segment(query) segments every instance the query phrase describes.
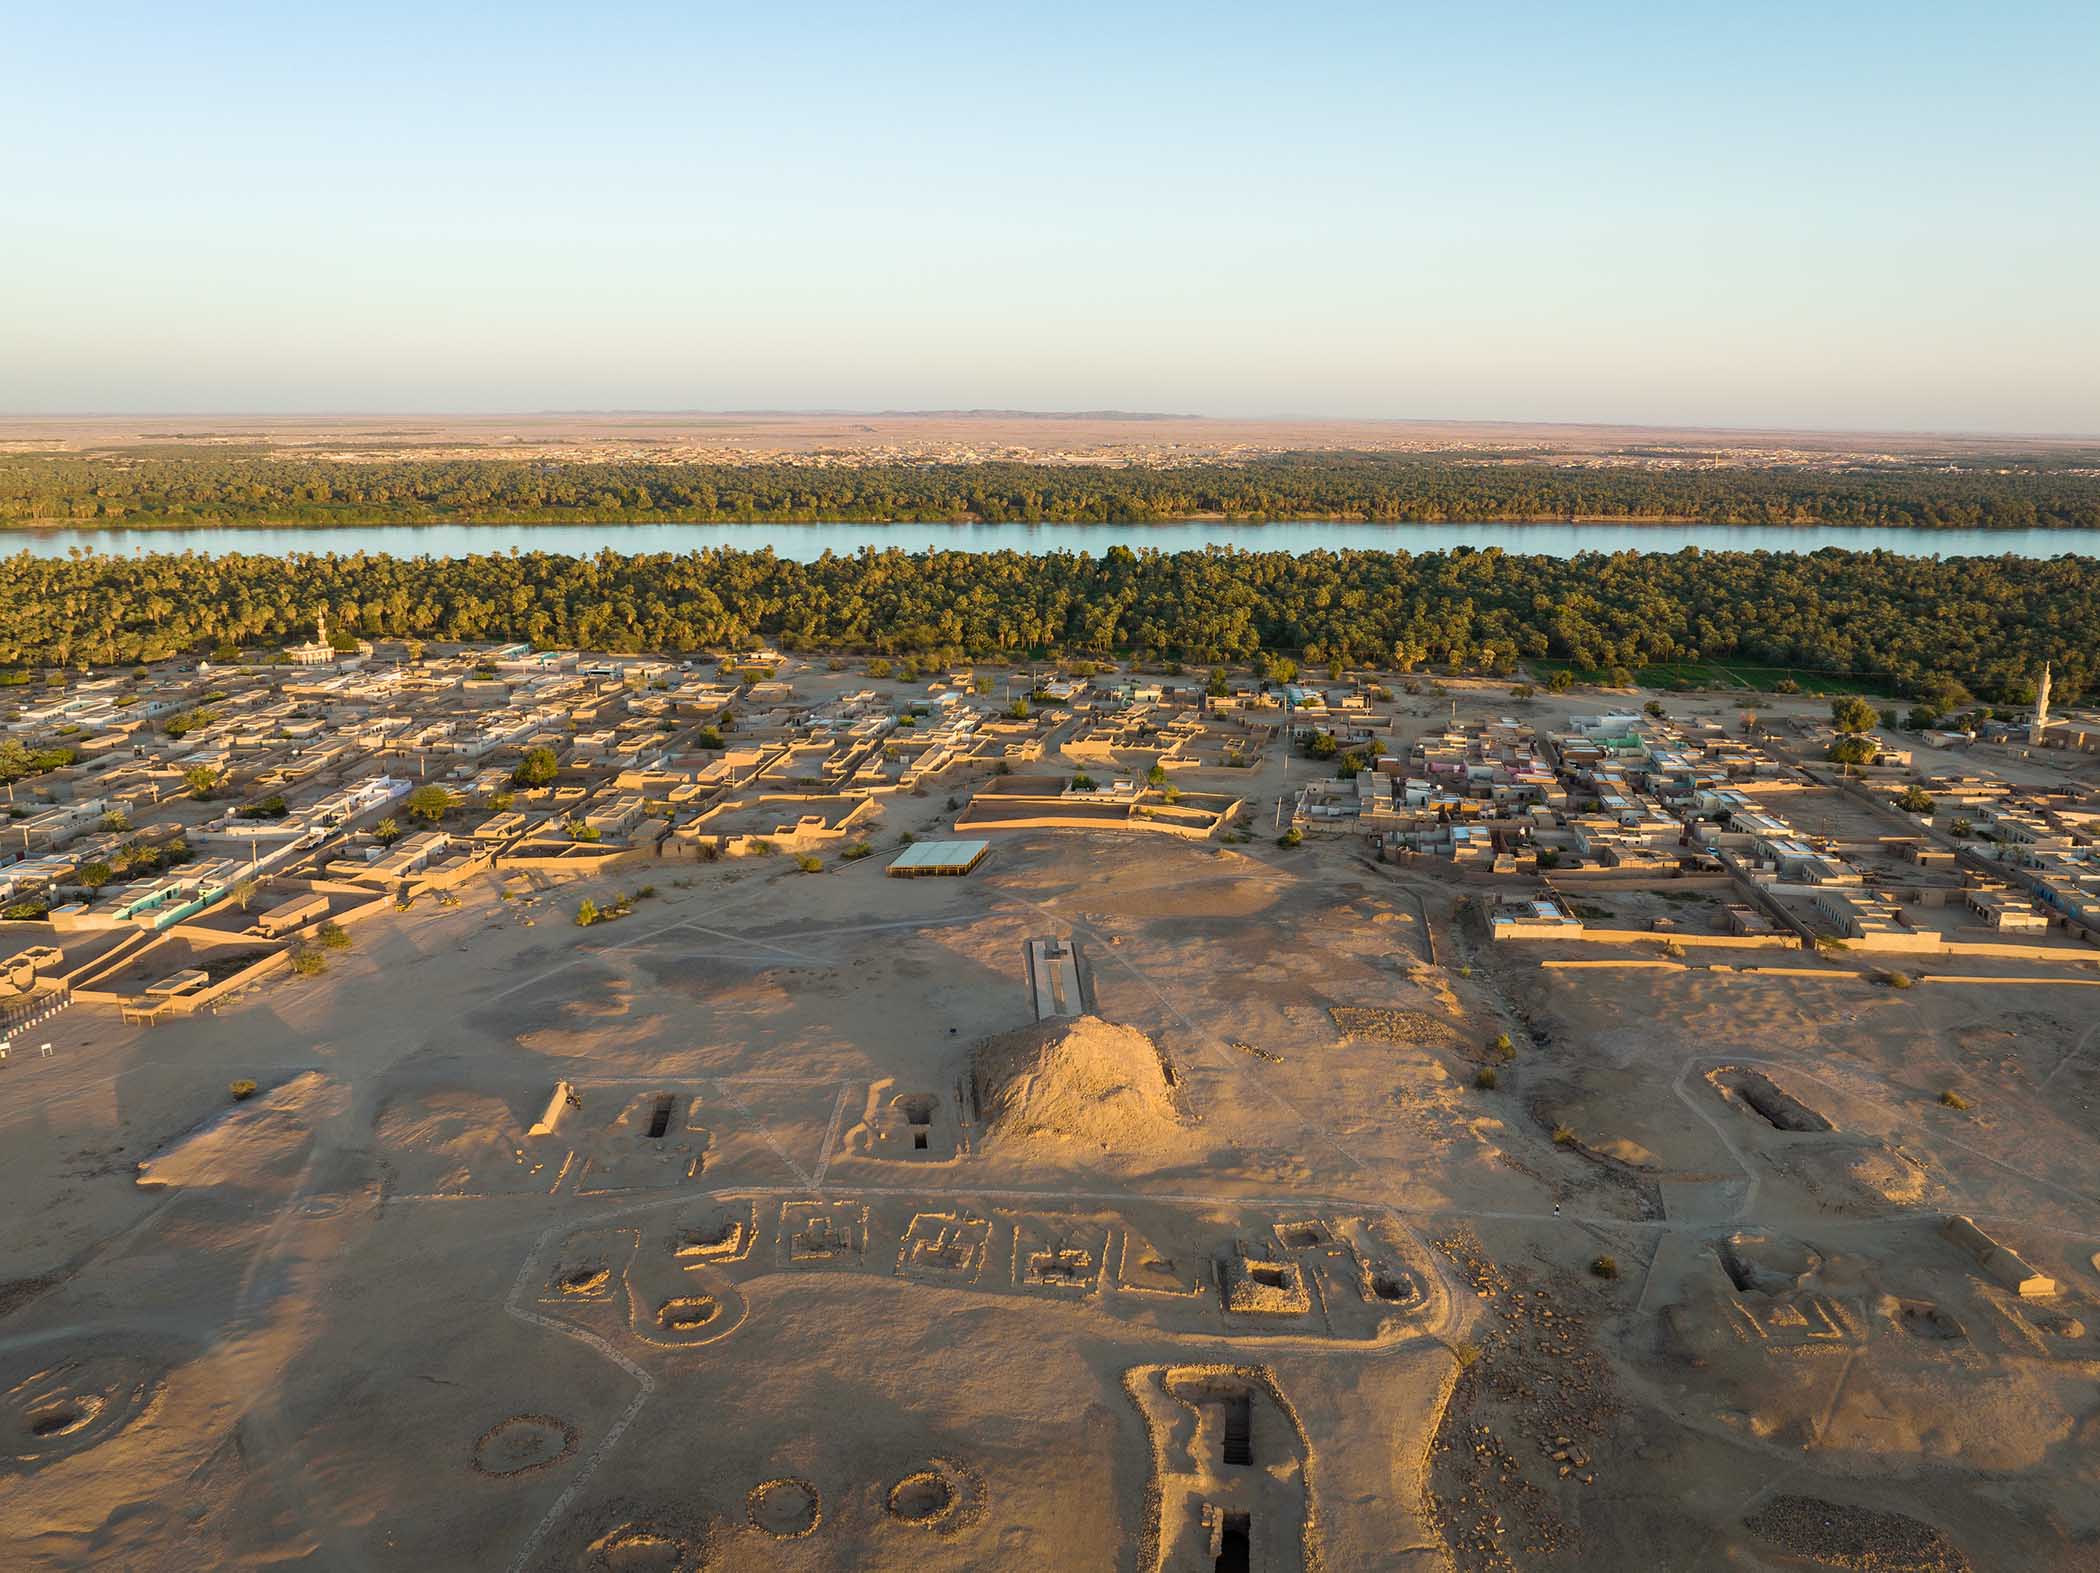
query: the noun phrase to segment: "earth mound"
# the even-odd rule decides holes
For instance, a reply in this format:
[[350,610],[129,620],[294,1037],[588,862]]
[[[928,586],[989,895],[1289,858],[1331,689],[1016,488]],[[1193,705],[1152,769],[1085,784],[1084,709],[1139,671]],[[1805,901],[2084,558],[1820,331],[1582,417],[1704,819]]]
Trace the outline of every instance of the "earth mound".
[[138,1164],[135,1183],[142,1188],[170,1187],[263,1189],[296,1173],[318,1124],[341,1114],[349,1105],[350,1089],[317,1071],[307,1071],[257,1097],[232,1104]]
[[1044,1140],[1073,1142],[1116,1152],[1136,1152],[1175,1140],[1183,1132],[1157,1048],[1145,1033],[1089,1015],[1045,1021],[982,1041],[972,1053],[972,1085],[989,1146]]

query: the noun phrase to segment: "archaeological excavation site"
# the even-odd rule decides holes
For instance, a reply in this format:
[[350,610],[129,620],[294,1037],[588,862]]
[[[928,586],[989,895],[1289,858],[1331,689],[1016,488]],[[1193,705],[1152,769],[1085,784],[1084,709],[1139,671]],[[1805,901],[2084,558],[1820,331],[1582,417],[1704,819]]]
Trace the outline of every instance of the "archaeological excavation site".
[[[781,675],[741,691],[742,758],[687,795],[743,791],[739,836],[786,824],[807,855],[746,846],[618,836],[528,858],[485,849],[388,901],[329,894],[300,922],[357,913],[325,969],[276,965],[194,1010],[61,997],[45,980],[159,943],[63,914],[19,926],[13,973],[50,1020],[15,1033],[0,1096],[0,1565],[13,1570],[267,1568],[564,1573],[1098,1569],[1108,1573],[2081,1572],[2100,1562],[2100,949],[2062,917],[2004,936],[2011,864],[1985,886],[1877,785],[1831,781],[1720,701],[1672,699],[1669,715],[1587,715],[1482,684],[1416,700],[1371,683],[1276,711],[1243,686],[1198,707],[1065,681],[1027,718],[943,710],[936,787],[890,779],[879,741],[833,771],[804,710],[854,728],[926,689],[780,658]],[[1317,701],[1378,778],[1336,823],[1331,765],[1310,781],[1301,729]],[[1205,808],[1146,827],[1155,765]],[[1061,751],[1103,779],[1076,793],[1044,775]],[[207,906],[169,929],[252,927],[239,909]]]

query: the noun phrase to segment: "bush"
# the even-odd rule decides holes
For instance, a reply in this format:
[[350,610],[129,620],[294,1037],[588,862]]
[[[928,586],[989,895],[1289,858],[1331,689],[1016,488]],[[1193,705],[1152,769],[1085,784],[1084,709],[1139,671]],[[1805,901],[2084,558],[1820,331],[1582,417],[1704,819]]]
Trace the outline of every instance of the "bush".
[[314,935],[315,942],[326,949],[335,950],[348,949],[352,939],[343,927],[332,920],[327,920],[318,926]]
[[867,840],[859,840],[843,848],[841,855],[844,860],[855,861],[871,856],[874,849]]
[[1880,981],[1893,989],[1904,990],[1913,986],[1913,981],[1909,975],[1901,971],[1888,971],[1880,974]]
[[1616,1279],[1620,1273],[1615,1258],[1609,1255],[1600,1255],[1591,1262],[1590,1269],[1593,1274],[1602,1279]]
[[1576,1134],[1572,1127],[1565,1124],[1555,1124],[1551,1134],[1553,1143],[1564,1146],[1571,1145],[1576,1141]]
[[1950,1109],[1960,1111],[1970,1109],[1970,1103],[1963,1095],[1952,1089],[1946,1089],[1939,1096],[1939,1103]]
[[644,884],[637,888],[635,895],[636,899],[650,899],[655,897],[657,893],[656,888],[653,884]]
[[594,900],[585,897],[579,904],[575,920],[579,927],[589,927],[601,920],[600,910]]
[[1493,1068],[1483,1067],[1477,1071],[1472,1085],[1479,1090],[1493,1090],[1498,1086],[1499,1078],[1497,1071]]
[[821,858],[813,855],[806,855],[797,859],[797,867],[804,873],[820,873],[824,866]]
[[258,1084],[252,1079],[238,1079],[229,1083],[229,1094],[234,1101],[244,1101],[253,1096],[258,1090]]
[[1303,838],[1302,830],[1294,825],[1277,838],[1277,844],[1284,848],[1295,848],[1302,844]]
[[294,971],[301,976],[315,976],[325,971],[327,965],[326,958],[317,950],[302,947],[294,950],[291,955],[290,964]]

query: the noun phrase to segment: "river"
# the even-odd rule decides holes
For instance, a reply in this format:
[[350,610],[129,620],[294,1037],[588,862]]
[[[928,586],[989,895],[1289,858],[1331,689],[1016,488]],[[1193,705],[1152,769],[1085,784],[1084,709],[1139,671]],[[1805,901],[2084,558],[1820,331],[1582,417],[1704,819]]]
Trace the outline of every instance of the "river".
[[0,552],[62,557],[77,547],[102,554],[187,551],[211,555],[366,552],[452,557],[517,549],[567,554],[686,552],[708,547],[763,548],[794,560],[877,549],[1102,553],[1115,545],[1171,551],[1199,550],[1208,545],[1300,553],[1323,549],[1442,550],[1461,545],[1559,557],[1590,551],[1673,552],[1692,545],[1708,551],[1808,552],[1827,546],[1917,556],[2100,556],[2100,530],[2008,530],[1604,523],[1375,524],[1371,523],[1190,521],[1146,524],[855,524],[476,525],[122,529],[60,528],[0,532]]

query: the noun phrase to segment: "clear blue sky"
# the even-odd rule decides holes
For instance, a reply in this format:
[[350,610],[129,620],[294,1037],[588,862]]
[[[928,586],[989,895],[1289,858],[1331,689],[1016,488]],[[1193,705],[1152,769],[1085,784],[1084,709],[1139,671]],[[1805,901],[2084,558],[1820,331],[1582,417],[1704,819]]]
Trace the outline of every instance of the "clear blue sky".
[[2093,4],[1185,4],[360,4],[17,4],[8,8],[0,209],[0,411],[127,411],[974,406],[2100,432],[2100,7]]

